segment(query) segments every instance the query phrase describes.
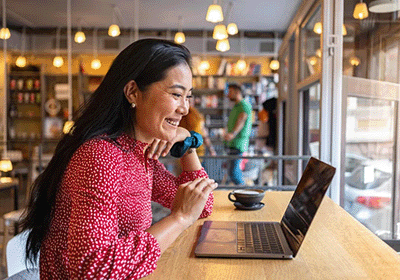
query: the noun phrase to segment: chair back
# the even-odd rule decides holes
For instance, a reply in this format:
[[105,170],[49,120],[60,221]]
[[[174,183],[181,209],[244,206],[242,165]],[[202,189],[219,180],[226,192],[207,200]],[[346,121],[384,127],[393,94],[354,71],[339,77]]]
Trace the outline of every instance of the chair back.
[[33,265],[28,262],[26,264],[26,256],[25,252],[26,242],[29,232],[30,231],[24,231],[15,236],[7,243],[6,253],[7,267],[7,272],[9,277],[17,273],[27,269],[39,269],[39,262]]

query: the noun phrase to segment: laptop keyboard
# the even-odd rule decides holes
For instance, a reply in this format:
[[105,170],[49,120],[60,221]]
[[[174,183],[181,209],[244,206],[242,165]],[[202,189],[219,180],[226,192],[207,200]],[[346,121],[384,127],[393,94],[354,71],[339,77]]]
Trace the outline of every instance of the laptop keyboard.
[[238,222],[237,225],[237,237],[238,253],[266,253],[281,254],[283,253],[283,249],[280,243],[274,224],[270,223]]

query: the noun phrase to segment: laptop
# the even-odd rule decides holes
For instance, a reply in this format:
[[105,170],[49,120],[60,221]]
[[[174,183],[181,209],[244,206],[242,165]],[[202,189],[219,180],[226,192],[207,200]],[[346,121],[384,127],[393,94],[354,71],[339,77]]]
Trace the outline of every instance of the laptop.
[[296,256],[304,239],[314,217],[331,182],[336,170],[335,168],[315,158],[311,157],[305,169],[281,221],[279,222],[245,222],[223,221],[205,221],[202,227],[200,236],[195,251],[196,257],[217,257],[240,258],[257,258],[290,259]]

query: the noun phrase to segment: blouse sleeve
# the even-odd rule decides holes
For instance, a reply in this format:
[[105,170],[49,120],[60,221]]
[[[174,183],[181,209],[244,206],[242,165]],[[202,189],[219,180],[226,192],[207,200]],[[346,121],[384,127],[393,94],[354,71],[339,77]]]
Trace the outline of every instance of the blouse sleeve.
[[[182,172],[178,177],[176,177],[166,169],[164,165],[157,160],[151,160],[154,164],[153,186],[152,199],[155,202],[159,203],[165,207],[171,209],[177,190],[178,186],[189,181],[192,181],[197,178],[209,178],[204,168],[200,169],[201,170],[187,172],[187,171]],[[214,201],[214,197],[212,192],[211,192],[202,213],[199,218],[203,218],[211,215],[213,207]]]
[[158,242],[151,234],[144,231],[136,230],[123,237],[119,236],[117,199],[121,186],[121,172],[123,165],[121,152],[112,144],[102,140],[100,145],[83,145],[75,154],[70,162],[63,183],[70,185],[69,192],[71,203],[71,210],[68,237],[68,259],[71,279],[138,279],[151,273],[156,267],[156,263],[160,256],[160,248]]

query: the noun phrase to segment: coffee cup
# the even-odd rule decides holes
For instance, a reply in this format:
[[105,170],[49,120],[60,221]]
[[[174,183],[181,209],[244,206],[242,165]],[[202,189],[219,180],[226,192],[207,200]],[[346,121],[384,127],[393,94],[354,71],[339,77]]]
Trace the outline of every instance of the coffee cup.
[[228,199],[233,202],[238,202],[241,204],[245,206],[249,206],[260,203],[263,198],[265,194],[265,191],[260,189],[240,189],[229,192]]

